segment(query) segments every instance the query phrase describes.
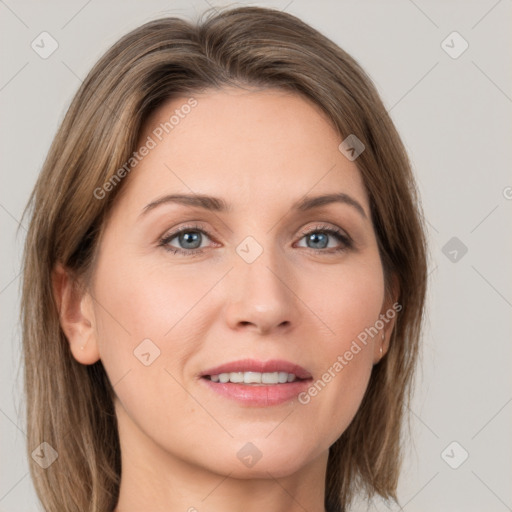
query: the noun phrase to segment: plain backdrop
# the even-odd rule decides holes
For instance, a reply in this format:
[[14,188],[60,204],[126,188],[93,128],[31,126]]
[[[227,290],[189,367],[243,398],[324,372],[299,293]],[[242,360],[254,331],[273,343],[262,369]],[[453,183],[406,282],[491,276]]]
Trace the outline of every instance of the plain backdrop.
[[[428,223],[430,247],[428,311],[415,397],[411,408],[413,437],[404,441],[406,456],[399,488],[399,498],[405,512],[497,512],[512,510],[512,429],[511,242],[510,217],[512,206],[511,146],[512,124],[511,0],[451,1],[402,0],[386,1],[273,0],[251,3],[286,10],[315,27],[355,57],[373,79],[403,139],[412,160]],[[210,5],[227,5],[214,1],[130,1],[68,0],[43,2],[0,0],[0,44],[1,164],[0,209],[1,241],[0,290],[1,325],[0,392],[0,512],[40,511],[28,471],[20,361],[19,297],[21,251],[26,225],[19,226],[22,212],[58,126],[78,86],[98,58],[122,35],[144,22],[169,14],[194,19]],[[59,47],[45,59],[30,44],[46,31]],[[377,500],[368,506],[358,505],[354,510],[400,510]]]

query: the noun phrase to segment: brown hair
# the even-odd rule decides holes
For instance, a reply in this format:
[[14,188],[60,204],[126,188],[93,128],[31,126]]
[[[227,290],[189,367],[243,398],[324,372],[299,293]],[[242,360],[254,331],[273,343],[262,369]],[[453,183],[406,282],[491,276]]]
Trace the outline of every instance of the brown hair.
[[403,307],[396,320],[387,354],[373,369],[364,399],[352,423],[330,449],[327,470],[325,504],[328,511],[344,511],[356,493],[395,499],[400,466],[402,421],[411,393],[411,383],[416,364],[426,288],[426,247],[421,211],[408,158],[396,130],[371,81],[355,60],[331,41],[289,13],[258,7],[242,7],[211,14],[196,25],[174,17],[153,20],[125,35],[94,66],[76,94],[55,137],[25,212],[33,208],[25,247],[22,302],[23,348],[29,454],[44,440],[58,452],[58,460],[44,470],[29,458],[31,475],[40,500],[47,511],[105,512],[116,508],[121,472],[119,440],[113,402],[113,388],[100,361],[90,365],[79,364],[73,357],[59,322],[59,314],[52,288],[52,273],[59,262],[77,278],[85,278],[93,265],[100,232],[124,181],[120,182],[100,201],[93,192],[107,183],[134,152],[143,123],[160,104],[173,97],[228,86],[279,88],[303,95],[323,109],[342,138],[355,133],[367,149],[355,161],[367,189],[388,289],[391,276],[395,276],[400,289],[398,300]]

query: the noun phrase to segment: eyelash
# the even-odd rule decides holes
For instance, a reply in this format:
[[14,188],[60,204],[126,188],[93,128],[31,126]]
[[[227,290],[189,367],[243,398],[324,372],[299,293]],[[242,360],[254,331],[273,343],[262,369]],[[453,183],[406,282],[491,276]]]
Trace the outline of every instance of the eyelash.
[[[312,234],[319,232],[330,235],[336,238],[344,246],[329,250],[323,249],[306,248],[315,253],[328,254],[333,255],[353,248],[353,242],[351,238],[339,229],[324,225],[318,225],[306,232],[302,232],[300,239]],[[172,233],[160,239],[158,245],[164,248],[166,251],[191,257],[202,254],[205,249],[191,249],[187,250],[169,246],[170,241],[182,234],[188,232],[198,232],[206,236],[211,239],[210,235],[200,225],[187,225]]]

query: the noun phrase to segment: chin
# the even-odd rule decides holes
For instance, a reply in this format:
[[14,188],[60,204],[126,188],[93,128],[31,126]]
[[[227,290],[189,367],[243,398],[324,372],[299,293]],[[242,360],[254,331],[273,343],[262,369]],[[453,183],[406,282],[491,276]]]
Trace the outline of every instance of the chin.
[[226,456],[226,450],[210,465],[209,469],[216,472],[240,479],[269,478],[269,473],[272,477],[279,478],[286,477],[294,474],[315,459],[315,454],[306,454],[304,446],[294,445],[283,446],[283,444],[278,446],[265,440],[259,442],[236,443],[234,456]]

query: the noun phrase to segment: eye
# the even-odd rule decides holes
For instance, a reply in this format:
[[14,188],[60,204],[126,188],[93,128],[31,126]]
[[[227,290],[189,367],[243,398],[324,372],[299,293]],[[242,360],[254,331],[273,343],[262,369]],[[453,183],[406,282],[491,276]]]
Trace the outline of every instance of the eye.
[[[210,239],[209,238],[206,232],[198,225],[193,225],[189,226],[184,226],[178,230],[165,236],[160,240],[159,245],[165,248],[166,250],[176,254],[188,255],[189,256],[202,253],[203,251],[202,243],[204,238]],[[171,245],[171,243],[174,239],[179,246]]]
[[[340,229],[331,227],[330,226],[320,225],[302,234],[301,241],[304,237],[306,240],[306,247],[318,252],[325,253],[337,253],[349,249],[354,245],[350,237]],[[339,242],[342,245],[337,247],[329,244],[333,238]]]
[[[207,232],[198,225],[188,225],[166,235],[160,240],[158,245],[162,247],[167,251],[177,254],[188,256],[193,256],[203,253],[206,246],[201,244],[206,240],[210,238]],[[326,225],[318,225],[308,231],[301,233],[301,240],[306,238],[306,248],[310,249],[318,253],[327,254],[338,253],[349,249],[353,247],[353,243],[350,237],[342,230]],[[338,247],[331,245],[332,238],[338,242]],[[173,240],[178,246],[172,244]]]

